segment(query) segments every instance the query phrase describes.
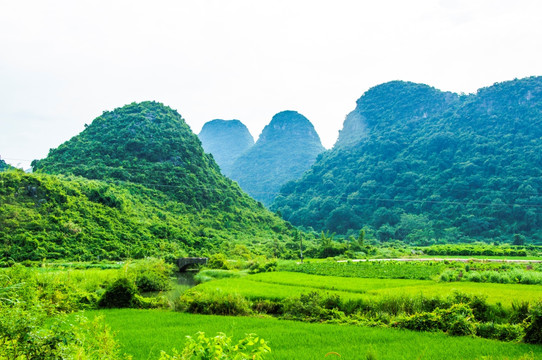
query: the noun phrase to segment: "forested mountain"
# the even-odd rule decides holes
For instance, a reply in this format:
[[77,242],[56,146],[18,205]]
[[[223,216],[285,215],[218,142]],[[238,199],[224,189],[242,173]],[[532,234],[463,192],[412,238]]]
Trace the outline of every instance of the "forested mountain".
[[426,85],[396,81],[380,85],[367,91],[357,102],[357,107],[347,118],[335,147],[322,155],[301,180],[285,184],[272,207],[294,224],[344,234],[353,234],[364,226],[382,241],[396,239],[418,244],[442,241],[452,242],[477,240],[510,242],[515,235],[537,242],[542,241],[542,76],[496,84],[479,90],[476,94],[464,96],[439,91]]
[[176,111],[154,101],[127,105],[98,117],[81,133],[50,152],[47,158],[32,163],[36,174],[24,174],[15,170],[2,173],[0,228],[4,255],[12,258],[26,254],[35,258],[43,257],[52,258],[83,256],[87,258],[99,255],[115,258],[159,252],[169,253],[200,253],[237,240],[259,242],[284,236],[288,238],[291,226],[265,209],[242,191],[236,183],[220,174],[218,167],[211,156],[204,153],[199,140]]
[[12,167],[4,161],[5,160],[0,159],[0,172],[8,169]]
[[244,124],[238,120],[223,120],[217,119],[205,123],[198,136],[205,151],[212,154],[216,162],[219,166],[223,174],[230,176],[232,166],[236,159],[245,151],[249,148],[254,145],[254,139]]
[[307,118],[295,111],[284,111],[275,115],[270,122],[263,130],[256,144],[240,156],[235,162],[231,171],[231,178],[237,181],[243,190],[267,206],[271,203],[282,185],[291,180],[299,178],[314,162],[316,158],[324,149],[321,144],[320,139],[313,126]]

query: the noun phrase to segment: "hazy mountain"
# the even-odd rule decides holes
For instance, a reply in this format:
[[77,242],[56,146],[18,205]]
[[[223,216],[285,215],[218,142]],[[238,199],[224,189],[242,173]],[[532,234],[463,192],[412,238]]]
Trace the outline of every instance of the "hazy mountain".
[[267,205],[271,203],[282,185],[291,180],[299,178],[314,162],[316,158],[324,149],[321,144],[320,139],[313,126],[307,118],[295,111],[284,111],[275,115],[270,122],[263,130],[256,144],[240,156],[233,165],[231,172],[231,178],[237,181],[243,190],[256,199]]
[[226,176],[230,175],[233,164],[240,155],[254,144],[254,139],[244,124],[238,120],[223,120],[218,119],[206,122],[198,136],[206,153],[211,153],[222,171]]
[[399,239],[414,243],[432,242],[436,239],[455,241],[479,239],[489,241],[511,241],[514,234],[522,234],[539,242],[542,238],[542,127],[542,76],[499,83],[479,90],[476,94],[465,96],[440,91],[426,85],[398,81],[382,84],[367,91],[357,102],[356,109],[348,115],[335,148],[323,154],[301,180],[286,185],[272,207],[294,224],[345,234],[353,233],[366,226],[381,240]]

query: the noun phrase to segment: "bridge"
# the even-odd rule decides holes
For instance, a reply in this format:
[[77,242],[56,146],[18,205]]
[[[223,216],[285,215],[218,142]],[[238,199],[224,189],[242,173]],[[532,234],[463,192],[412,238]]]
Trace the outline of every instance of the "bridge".
[[186,258],[181,258],[177,259],[177,264],[179,268],[179,271],[182,272],[186,270],[190,265],[195,264],[206,264],[208,260],[208,258],[188,257],[184,257]]

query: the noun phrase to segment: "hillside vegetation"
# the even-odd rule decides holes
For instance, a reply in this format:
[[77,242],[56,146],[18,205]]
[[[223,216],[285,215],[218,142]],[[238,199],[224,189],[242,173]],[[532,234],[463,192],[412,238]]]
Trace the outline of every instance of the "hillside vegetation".
[[476,94],[462,96],[437,90],[426,85],[397,81],[380,85],[369,90],[358,100],[356,109],[348,116],[336,146],[324,154],[300,180],[285,184],[271,208],[280,211],[285,219],[296,225],[343,234],[357,234],[361,227],[381,241],[396,239],[419,245],[425,245],[439,241],[452,242],[477,240],[522,243],[526,241],[542,242],[542,76],[496,84],[479,90]]
[[145,102],[138,104],[134,103],[104,114],[96,119],[80,134],[50,152],[47,158],[32,163],[36,174],[24,174],[17,170],[1,173],[0,202],[0,225],[2,253],[3,260],[78,259],[87,260],[101,258],[115,259],[153,255],[172,256],[213,252],[222,244],[227,247],[239,242],[249,246],[264,249],[267,241],[290,236],[291,226],[265,209],[242,191],[237,184],[222,175],[212,157],[205,154],[198,139],[177,112],[159,103]]

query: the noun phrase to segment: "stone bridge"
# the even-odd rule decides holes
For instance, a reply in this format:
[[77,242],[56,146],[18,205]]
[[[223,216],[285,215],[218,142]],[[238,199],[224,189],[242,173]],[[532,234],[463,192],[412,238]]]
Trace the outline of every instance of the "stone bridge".
[[186,258],[181,258],[177,259],[177,264],[179,268],[180,273],[181,272],[185,271],[188,267],[189,266],[193,264],[206,264],[208,260],[208,258],[188,257],[184,257]]

